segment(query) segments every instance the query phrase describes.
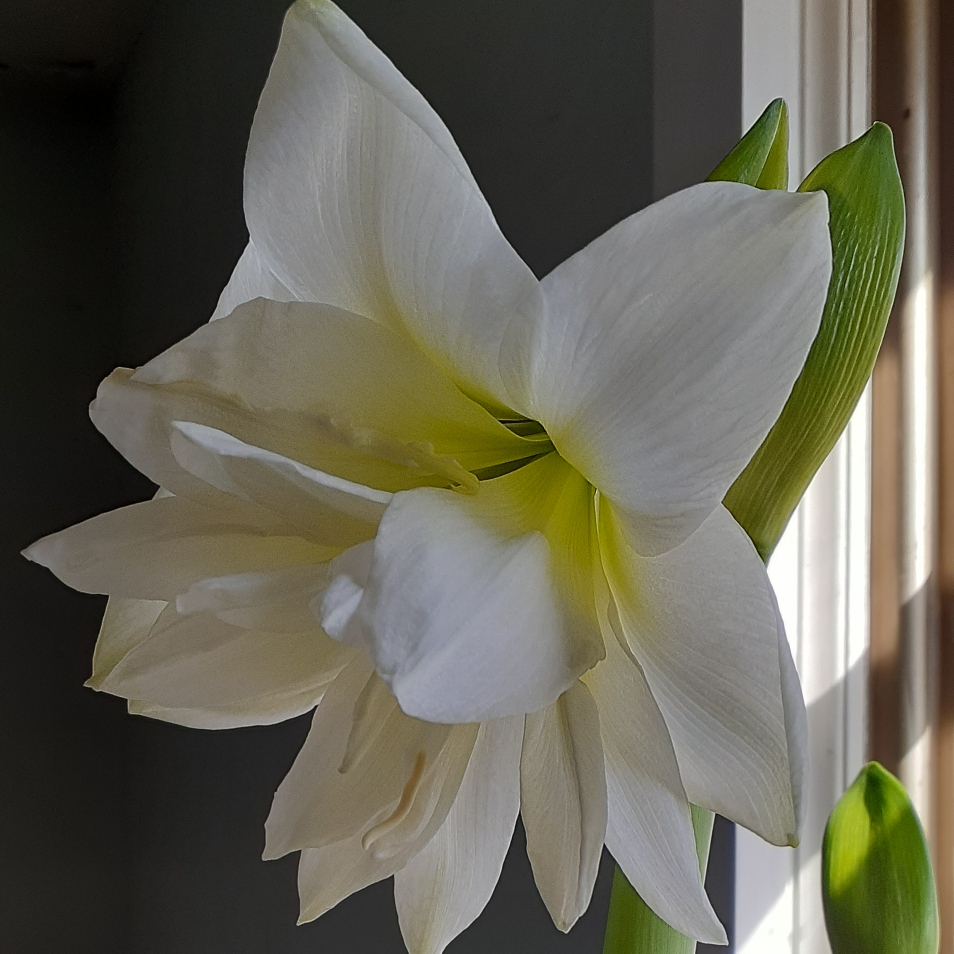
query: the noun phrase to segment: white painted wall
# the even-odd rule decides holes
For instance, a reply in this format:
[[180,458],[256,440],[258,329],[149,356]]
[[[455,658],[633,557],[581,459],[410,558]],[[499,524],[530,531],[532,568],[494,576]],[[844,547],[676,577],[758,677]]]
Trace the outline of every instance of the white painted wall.
[[[870,473],[870,395],[866,392],[848,429],[816,477],[778,547],[769,568],[789,634],[808,706],[810,745],[810,782],[807,818],[801,846],[795,850],[770,847],[746,830],[737,831],[735,928],[737,954],[829,954],[820,896],[820,845],[829,810],[864,764],[866,750]],[[743,0],[743,121],[747,129],[770,100],[781,95],[788,101],[791,124],[791,184],[793,188],[827,154],[864,132],[870,121],[870,13],[868,0]]]

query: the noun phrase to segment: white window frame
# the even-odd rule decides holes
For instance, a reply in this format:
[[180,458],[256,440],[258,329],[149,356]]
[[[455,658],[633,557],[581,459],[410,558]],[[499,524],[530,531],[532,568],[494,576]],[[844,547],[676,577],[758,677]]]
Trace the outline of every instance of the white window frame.
[[[809,714],[810,776],[807,812],[801,845],[796,850],[773,848],[745,830],[736,830],[735,947],[737,954],[831,954],[824,926],[820,889],[820,848],[825,822],[833,805],[866,761],[867,667],[869,630],[870,390],[866,391],[848,429],[815,478],[768,566],[801,678]],[[746,129],[774,97],[784,96],[790,109],[791,183],[793,187],[826,155],[864,132],[871,118],[871,14],[869,0],[743,0],[743,125]]]

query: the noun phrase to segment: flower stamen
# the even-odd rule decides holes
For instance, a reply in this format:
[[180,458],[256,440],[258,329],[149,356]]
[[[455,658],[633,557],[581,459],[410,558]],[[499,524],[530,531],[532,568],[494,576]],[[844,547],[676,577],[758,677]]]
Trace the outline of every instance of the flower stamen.
[[422,780],[426,763],[426,756],[424,751],[418,751],[414,765],[397,806],[392,814],[378,824],[369,829],[362,837],[362,847],[366,852],[379,840],[397,828],[409,815]]

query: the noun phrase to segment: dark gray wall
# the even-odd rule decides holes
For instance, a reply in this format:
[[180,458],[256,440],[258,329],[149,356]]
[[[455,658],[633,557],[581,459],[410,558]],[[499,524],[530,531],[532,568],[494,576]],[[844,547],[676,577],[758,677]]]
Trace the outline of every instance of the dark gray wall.
[[20,557],[18,551],[38,535],[115,505],[126,497],[125,468],[90,428],[86,407],[99,379],[112,368],[118,327],[115,290],[117,270],[112,240],[113,118],[110,102],[102,97],[33,83],[0,71],[0,318],[4,344],[0,352],[0,491],[3,533],[0,562],[4,680],[0,698],[0,950],[12,952],[124,952],[127,776],[123,706],[115,700],[100,700],[83,687],[103,601],[65,590]]
[[[119,702],[82,689],[101,601],[72,593],[11,554],[36,536],[151,491],[95,434],[84,413],[98,379],[115,365],[137,365],[205,321],[246,240],[241,203],[241,174],[248,129],[277,39],[286,0],[169,0],[158,5],[115,90],[77,103],[61,94],[10,93],[12,106],[0,113],[0,182],[17,182],[10,215],[0,215],[0,317],[17,343],[4,424],[9,446],[27,448],[3,469],[14,546],[4,553],[4,593],[15,608],[10,660],[15,670],[6,743],[15,774],[0,773],[0,805],[19,820],[14,851],[1,850],[0,932],[16,940],[11,950],[151,954],[273,954],[318,950],[402,951],[388,882],[369,889],[311,925],[296,929],[295,858],[264,864],[259,859],[270,798],[305,735],[306,720],[269,728],[207,734],[126,716]],[[691,183],[738,137],[740,50],[739,0],[704,6],[714,51],[701,69],[691,45],[681,52],[672,32],[674,3],[648,0],[494,0],[468,5],[438,0],[341,0],[343,6],[411,79],[448,122],[511,241],[539,275],[654,196],[654,148],[663,113],[693,110],[694,122],[659,139],[672,154],[693,157],[667,173],[666,191]],[[567,938],[555,931],[535,891],[519,832],[498,889],[484,916],[451,951],[598,952],[606,908],[611,866],[605,864],[591,911]],[[731,840],[720,827],[710,887],[724,918],[730,918]],[[669,37],[666,55],[678,83],[652,54],[661,29]],[[708,105],[702,120],[690,92],[704,89]]]
[[657,199],[702,180],[738,140],[741,130],[742,80],[742,3],[738,0],[655,0],[653,21],[653,122],[652,199]]

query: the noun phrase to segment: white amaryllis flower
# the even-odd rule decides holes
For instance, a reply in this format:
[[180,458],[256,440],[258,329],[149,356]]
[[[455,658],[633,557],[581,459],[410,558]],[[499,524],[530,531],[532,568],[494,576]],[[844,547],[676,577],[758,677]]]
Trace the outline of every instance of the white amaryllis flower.
[[316,709],[310,735],[275,799],[267,824],[267,858],[300,849],[302,919],[316,917],[356,890],[392,874],[403,936],[415,954],[437,954],[479,914],[497,879],[520,812],[537,883],[558,928],[568,929],[588,905],[604,841],[645,902],[679,931],[706,942],[726,940],[700,883],[688,802],[719,812],[781,846],[797,840],[805,753],[804,704],[769,581],[753,545],[720,502],[779,414],[817,332],[831,269],[826,199],[715,182],[685,190],[623,221],[539,282],[505,239],[447,129],[384,55],[332,3],[302,0],[291,9],[253,127],[246,164],[245,207],[251,239],[210,323],[138,370],[119,369],[104,382],[92,407],[93,422],[128,460],[164,489],[156,499],[106,514],[38,542],[27,553],[77,589],[111,595],[94,661],[93,687],[126,697],[133,712],[205,728],[270,723]]

